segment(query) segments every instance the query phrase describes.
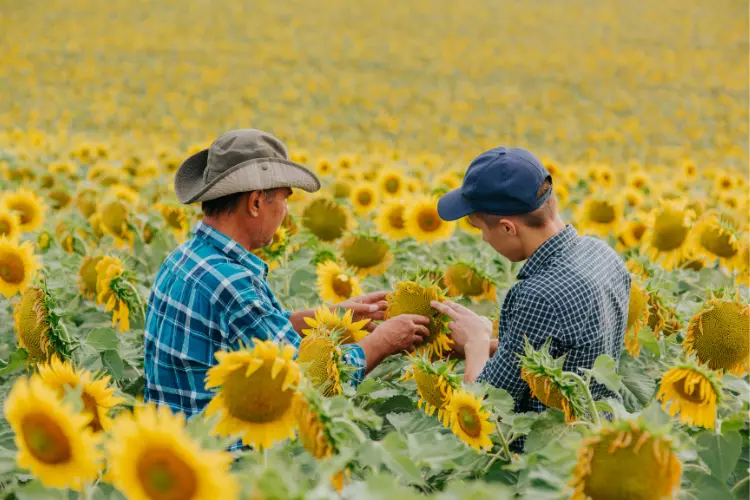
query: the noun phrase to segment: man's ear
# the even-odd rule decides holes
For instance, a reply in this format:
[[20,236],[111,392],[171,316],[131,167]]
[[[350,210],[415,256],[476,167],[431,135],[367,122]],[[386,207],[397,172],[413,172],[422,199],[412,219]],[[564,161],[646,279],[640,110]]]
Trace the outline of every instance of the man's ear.
[[509,219],[504,218],[499,221],[499,226],[501,230],[508,235],[513,236],[517,235],[517,228],[514,222]]
[[260,214],[260,198],[262,195],[262,191],[253,191],[248,194],[246,201],[246,208],[249,215],[256,217]]

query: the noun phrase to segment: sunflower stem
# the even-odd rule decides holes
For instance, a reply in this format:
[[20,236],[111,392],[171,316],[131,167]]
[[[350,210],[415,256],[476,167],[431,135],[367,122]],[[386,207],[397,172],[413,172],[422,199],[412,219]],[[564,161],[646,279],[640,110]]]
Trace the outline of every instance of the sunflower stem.
[[131,290],[135,296],[135,300],[138,306],[141,317],[145,320],[146,315],[146,311],[145,306],[139,292],[138,292],[136,288],[133,284],[126,280],[121,280],[125,287]]
[[485,473],[488,472],[491,467],[500,457],[501,452],[503,453],[508,461],[511,461],[511,454],[510,454],[508,442],[499,426],[499,424],[496,420],[495,424],[498,435],[499,436],[502,448],[495,454],[487,465],[484,470]]
[[601,421],[592,395],[588,384],[577,374],[569,372],[565,372],[565,376],[577,383],[577,384],[585,396],[588,410],[591,415],[593,422],[597,427],[601,427]]
[[746,482],[750,481],[750,476],[745,476],[744,478],[739,481],[731,488],[730,492],[733,493],[741,486]]

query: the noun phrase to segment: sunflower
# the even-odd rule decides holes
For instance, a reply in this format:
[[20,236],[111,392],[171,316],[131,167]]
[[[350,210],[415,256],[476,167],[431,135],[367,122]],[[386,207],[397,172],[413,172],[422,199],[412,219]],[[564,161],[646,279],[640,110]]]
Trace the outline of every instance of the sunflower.
[[630,297],[627,322],[625,337],[625,346],[627,350],[632,356],[637,357],[641,349],[641,345],[638,340],[638,333],[648,322],[650,314],[649,309],[649,295],[642,283],[634,276],[631,281]]
[[64,397],[66,388],[80,388],[83,407],[83,413],[89,417],[88,427],[95,432],[108,431],[111,427],[111,420],[108,416],[108,412],[117,405],[123,403],[124,399],[114,395],[115,388],[109,386],[110,376],[105,376],[96,380],[88,370],[76,370],[69,361],[64,362],[54,356],[49,362],[38,366],[39,374],[45,385],[57,391],[60,398]]
[[377,180],[377,184],[380,189],[380,191],[384,196],[393,198],[403,196],[405,189],[405,183],[403,174],[400,170],[391,168],[385,168],[380,171]]
[[627,208],[633,210],[641,208],[644,204],[646,200],[645,195],[640,191],[631,187],[627,187],[622,190],[618,197],[621,201],[622,205]]
[[74,203],[79,212],[87,219],[91,217],[97,210],[97,204],[98,194],[96,190],[92,188],[82,188],[76,195]]
[[67,336],[58,316],[52,313],[56,306],[56,301],[50,294],[45,285],[41,282],[40,286],[33,286],[26,289],[14,309],[14,327],[18,340],[19,347],[26,349],[31,361],[45,362],[56,356],[67,358],[70,354],[70,346]]
[[706,428],[715,428],[717,404],[721,402],[721,389],[719,378],[712,372],[691,359],[677,365],[664,374],[656,397],[662,404],[663,409],[672,417],[679,413],[680,422],[687,425],[694,425]]
[[136,299],[135,296],[136,292],[133,286],[125,276],[126,272],[124,265],[120,259],[110,256],[105,256],[97,263],[95,268],[97,276],[96,289],[97,293],[96,297],[97,303],[105,305],[105,312],[113,311],[112,324],[113,329],[119,320],[118,327],[121,333],[130,330],[130,309]]
[[437,199],[424,197],[416,200],[405,208],[403,216],[407,233],[419,242],[430,243],[450,238],[454,231],[456,226],[455,222],[450,222],[442,220],[439,215],[437,209]]
[[157,207],[165,223],[179,241],[184,240],[189,230],[189,222],[187,213],[184,207],[167,204],[161,204]]
[[85,256],[79,270],[79,289],[83,297],[89,299],[93,299],[96,295],[97,278],[96,265],[104,258],[101,256]]
[[638,277],[644,280],[651,278],[653,276],[653,272],[648,264],[644,259],[635,257],[630,257],[625,263],[626,267],[630,274]]
[[377,188],[373,183],[362,183],[352,188],[349,197],[355,211],[356,212],[362,215],[371,213],[378,204],[379,200],[379,196]]
[[430,335],[424,339],[423,346],[419,350],[425,350],[442,358],[444,351],[452,350],[450,346],[453,343],[446,331],[446,318],[429,304],[433,300],[441,302],[446,299],[439,287],[435,285],[425,285],[411,281],[396,283],[394,290],[386,298],[388,305],[386,312],[386,318],[392,318],[404,314],[415,314],[424,316],[430,319],[429,329]]
[[46,386],[38,376],[34,375],[29,379],[22,377],[16,380],[4,406],[5,417],[15,433],[15,442],[18,449],[17,462],[20,467],[27,469],[47,487],[68,488],[81,491],[85,484],[93,482],[97,479],[101,466],[101,456],[97,449],[99,438],[88,428],[89,418],[85,415],[76,413],[71,406],[58,398],[54,390]]
[[0,294],[7,298],[23,292],[41,267],[36,257],[33,252],[33,244],[29,242],[25,242],[20,244],[11,241],[4,237],[0,237]]
[[462,177],[455,172],[451,171],[447,171],[440,174],[436,176],[433,182],[433,189],[444,191],[449,191],[454,190],[460,187],[462,181]]
[[363,233],[355,233],[343,239],[340,244],[341,255],[346,264],[358,273],[359,277],[378,276],[383,274],[393,261],[393,257],[388,244],[384,239],[376,235],[372,235]]
[[39,228],[44,223],[46,207],[41,198],[29,190],[23,189],[18,190],[18,191],[6,194],[2,200],[6,210],[19,214],[21,232],[31,232]]
[[297,361],[302,367],[303,371],[310,383],[324,395],[330,397],[342,394],[341,378],[342,358],[342,353],[337,337],[331,334],[330,329],[314,329],[300,342]]
[[496,300],[496,287],[492,280],[479,270],[472,264],[462,261],[457,261],[446,269],[443,275],[443,279],[447,289],[447,294],[452,297],[466,296],[475,299],[492,301]]
[[682,177],[688,181],[692,181],[696,179],[698,175],[698,168],[695,162],[690,159],[687,159],[682,162],[680,169],[681,168]]
[[19,215],[17,213],[9,211],[0,207],[0,237],[13,242],[18,241],[21,233],[21,224]]
[[660,200],[660,206],[653,209],[649,217],[648,228],[642,238],[641,252],[655,262],[661,259],[661,266],[668,271],[673,269],[688,256],[689,249],[688,240],[688,235],[693,222],[694,212],[686,208],[683,201],[672,201]]
[[554,358],[549,353],[551,342],[546,342],[539,350],[535,350],[527,340],[524,347],[524,355],[519,357],[521,364],[521,378],[528,384],[532,398],[536,398],[547,407],[559,409],[563,412],[567,423],[575,421],[577,417],[584,413],[584,404],[578,395],[575,383],[564,378],[563,371],[564,357]]
[[627,178],[627,185],[632,188],[639,192],[648,192],[652,181],[650,177],[646,172],[641,170],[637,170],[637,171],[630,173]]
[[140,194],[129,186],[122,184],[117,184],[109,187],[106,194],[107,197],[113,200],[117,200],[125,203],[131,206],[137,206],[140,200]]
[[667,337],[681,329],[681,322],[678,317],[675,307],[667,302],[660,294],[658,290],[647,290],[649,315],[647,323],[657,339],[662,335]]
[[611,198],[607,197],[596,197],[592,196],[584,199],[583,204],[576,212],[576,218],[582,230],[586,233],[594,234],[605,237],[614,232],[621,223],[623,212],[622,203]]
[[115,244],[118,248],[127,245],[132,246],[135,239],[135,235],[131,221],[131,208],[124,202],[120,200],[116,200],[105,204],[100,207],[97,213],[100,223],[100,227],[103,233],[112,236],[115,240]]
[[494,431],[493,425],[490,421],[491,412],[483,408],[482,399],[460,388],[453,391],[445,408],[451,431],[468,445],[476,449],[487,449],[492,447],[490,436]]
[[404,213],[407,204],[401,200],[391,200],[382,206],[378,211],[375,219],[375,223],[379,232],[394,240],[400,240],[408,236],[408,233],[405,226]]
[[312,334],[314,330],[322,331],[326,330],[339,332],[339,340],[341,344],[348,344],[358,342],[370,333],[363,328],[371,321],[367,319],[355,322],[353,320],[353,311],[347,310],[341,318],[336,311],[329,309],[325,304],[314,311],[314,318],[305,317],[304,321],[312,329],[303,329],[302,334],[307,335]]
[[242,434],[242,443],[259,448],[270,448],[278,441],[293,437],[296,425],[292,405],[300,378],[300,368],[293,359],[295,352],[294,347],[287,345],[282,348],[271,341],[256,341],[253,347],[230,352],[215,352],[219,364],[207,370],[206,389],[218,388],[214,397],[205,409],[208,416],[221,412],[221,418],[214,429],[214,433],[224,436]]
[[415,380],[417,391],[419,396],[418,407],[423,409],[427,415],[432,416],[437,411],[439,421],[448,428],[450,424],[449,414],[445,410],[454,391],[460,387],[460,381],[454,370],[455,362],[437,361],[433,364],[425,353],[418,355],[410,355],[411,365],[400,380]]
[[350,225],[349,217],[345,208],[326,198],[319,197],[312,200],[304,209],[302,215],[302,225],[321,241],[333,241],[344,235]]
[[353,273],[339,266],[335,261],[330,260],[317,265],[317,280],[318,292],[322,300],[335,304],[339,303],[362,294],[358,279]]
[[67,188],[63,186],[59,186],[51,190],[47,193],[47,197],[51,200],[50,204],[54,211],[59,211],[63,210],[69,206],[73,200],[73,196],[69,192]]
[[326,176],[330,175],[333,171],[333,164],[326,158],[319,158],[315,165],[315,169],[318,174],[322,176]]
[[236,499],[240,493],[236,478],[229,472],[234,457],[228,452],[203,449],[198,441],[190,437],[185,428],[185,416],[181,413],[173,414],[167,406],[148,405],[136,409],[134,414],[126,414],[117,418],[111,438],[106,447],[110,465],[109,477],[113,485],[129,499],[140,500],[161,499]]
[[699,363],[707,364],[710,369],[729,372],[741,376],[747,371],[750,364],[750,305],[743,301],[737,292],[735,299],[715,297],[705,303],[701,309],[689,320],[686,337],[683,342],[683,347],[686,352],[695,354]]
[[691,232],[692,246],[694,253],[710,262],[714,262],[718,259],[721,265],[731,271],[742,266],[740,246],[744,243],[738,237],[738,230],[735,223],[729,216],[710,211],[698,221]]
[[648,228],[645,222],[639,217],[638,217],[626,221],[617,228],[617,242],[618,250],[623,251],[633,248],[638,248],[641,244],[643,236]]
[[734,176],[730,173],[725,171],[718,171],[714,179],[714,183],[713,190],[714,193],[724,193],[733,191],[737,186],[736,180]]
[[611,424],[599,430],[595,436],[583,440],[578,448],[577,461],[570,486],[575,489],[572,499],[577,500],[608,498],[626,498],[636,500],[644,500],[660,498],[674,498],[679,490],[682,468],[671,439],[667,436],[648,430],[644,423],[631,420]]

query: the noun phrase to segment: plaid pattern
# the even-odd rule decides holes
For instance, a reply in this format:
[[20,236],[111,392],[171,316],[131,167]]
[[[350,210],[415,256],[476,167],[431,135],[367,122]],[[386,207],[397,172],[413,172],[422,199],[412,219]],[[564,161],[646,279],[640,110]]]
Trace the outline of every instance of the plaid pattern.
[[[541,412],[546,408],[538,399],[531,398],[528,386],[521,378],[520,362],[517,355],[523,353],[524,337],[538,350],[547,339],[552,338],[550,353],[555,357],[567,355],[564,365],[566,371],[578,372],[578,368],[591,368],[596,358],[602,354],[608,354],[617,362],[623,347],[629,306],[630,276],[618,254],[602,241],[589,237],[580,237],[572,226],[567,227],[540,246],[527,261],[518,274],[519,282],[510,289],[503,303],[499,324],[499,348],[484,368],[478,379],[507,390],[514,398],[517,412],[532,411]],[[602,385],[592,381],[592,395],[597,399],[614,395]]]
[[[214,393],[205,389],[204,380],[208,369],[217,364],[214,352],[240,349],[241,344],[250,345],[257,339],[292,345],[297,348],[301,340],[289,320],[290,313],[284,311],[266,282],[268,268],[266,263],[220,232],[202,223],[198,223],[192,238],[172,252],[161,267],[150,295],[145,330],[145,367],[146,387],[144,400],[168,405],[175,411],[184,412],[188,417],[199,413],[211,399]],[[357,368],[353,375],[354,383],[361,381],[365,373],[365,358],[363,350],[357,345],[345,346],[344,361]]]

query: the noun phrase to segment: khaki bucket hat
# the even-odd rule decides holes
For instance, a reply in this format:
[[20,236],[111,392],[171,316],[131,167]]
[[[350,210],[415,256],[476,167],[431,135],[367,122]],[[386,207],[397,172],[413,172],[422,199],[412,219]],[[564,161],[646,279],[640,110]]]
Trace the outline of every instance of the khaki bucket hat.
[[308,192],[316,192],[321,186],[319,179],[307,168],[289,160],[287,149],[281,141],[269,133],[254,129],[238,129],[223,134],[212,143],[209,148],[193,155],[183,162],[176,173],[174,186],[177,196],[181,203],[186,204],[211,200],[235,193],[286,187],[303,189]]

